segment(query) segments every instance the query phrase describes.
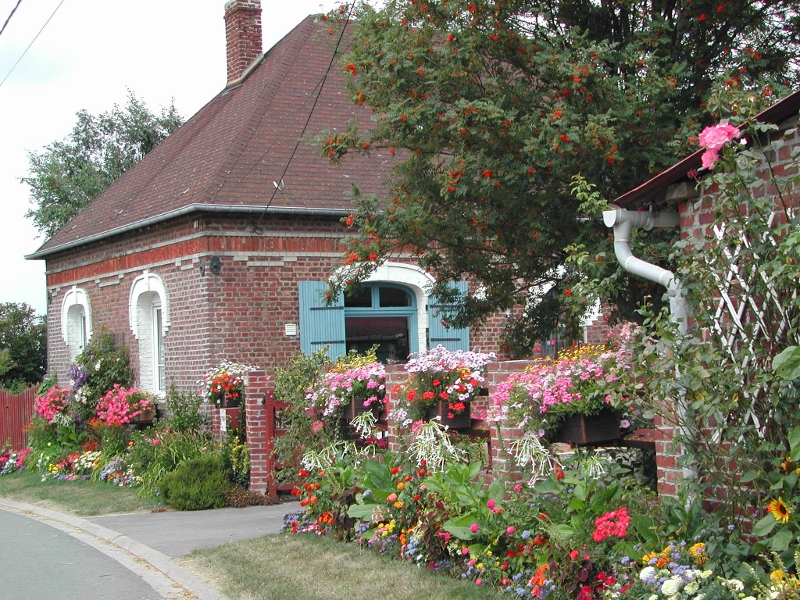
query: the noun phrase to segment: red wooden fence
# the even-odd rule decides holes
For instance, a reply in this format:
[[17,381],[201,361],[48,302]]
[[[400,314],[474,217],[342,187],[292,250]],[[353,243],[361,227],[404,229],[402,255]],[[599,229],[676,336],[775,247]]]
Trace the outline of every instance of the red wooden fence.
[[12,394],[6,391],[0,390],[0,448],[7,442],[10,443],[12,449],[21,450],[28,446],[28,438],[25,428],[31,420],[33,413],[37,386],[32,387],[20,394]]

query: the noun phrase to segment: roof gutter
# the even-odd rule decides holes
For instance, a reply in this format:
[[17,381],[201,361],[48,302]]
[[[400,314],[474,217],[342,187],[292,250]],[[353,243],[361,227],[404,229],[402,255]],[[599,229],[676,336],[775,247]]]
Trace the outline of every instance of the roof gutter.
[[23,258],[30,260],[41,259],[53,254],[145,227],[196,212],[263,214],[345,217],[353,211],[349,209],[321,209],[302,207],[242,206],[221,205],[213,204],[192,204],[182,208],[153,217],[134,222],[124,226],[91,236],[59,245],[55,247],[37,251]]
[[630,245],[630,237],[633,227],[639,227],[648,231],[655,227],[677,227],[681,221],[678,213],[670,212],[665,213],[661,212],[630,211],[621,209],[603,211],[603,219],[606,226],[613,229],[615,254],[620,264],[630,273],[666,287],[669,297],[671,316],[672,320],[678,324],[679,330],[683,333],[687,331],[686,318],[686,306],[680,284],[673,272],[633,256]]

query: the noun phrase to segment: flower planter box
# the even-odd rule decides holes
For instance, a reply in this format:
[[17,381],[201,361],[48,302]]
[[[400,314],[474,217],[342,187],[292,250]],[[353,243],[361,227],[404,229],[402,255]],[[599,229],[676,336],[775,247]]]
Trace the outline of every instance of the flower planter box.
[[344,406],[343,415],[344,419],[349,423],[354,418],[366,412],[371,412],[377,421],[380,421],[383,406],[383,403],[374,403],[369,406],[364,407],[364,399],[360,398],[351,398],[350,404]]
[[620,418],[613,410],[603,410],[595,415],[578,414],[567,417],[562,423],[555,436],[555,441],[569,443],[573,445],[586,445],[617,440],[620,438]]
[[437,416],[441,418],[439,422],[443,425],[447,426],[451,429],[467,429],[471,428],[471,409],[470,402],[464,402],[466,407],[460,414],[454,414],[452,418],[448,416],[452,412],[449,408],[449,402],[441,401],[436,404],[428,408],[426,412],[426,418],[430,420]]
[[152,423],[154,419],[154,411],[151,409],[144,411],[130,419],[130,422],[134,424],[139,424]]

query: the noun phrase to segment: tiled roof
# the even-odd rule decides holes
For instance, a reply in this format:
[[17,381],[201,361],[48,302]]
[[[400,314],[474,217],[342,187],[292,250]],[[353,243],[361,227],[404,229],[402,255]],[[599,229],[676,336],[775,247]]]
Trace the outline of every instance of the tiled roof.
[[[28,258],[41,258],[49,254],[195,210],[241,210],[260,214],[265,210],[340,214],[350,210],[349,192],[356,183],[364,193],[379,193],[381,184],[388,176],[391,163],[389,152],[374,151],[369,158],[348,158],[342,166],[331,165],[306,138],[327,129],[344,131],[352,119],[359,117],[363,128],[369,123],[370,112],[352,103],[339,65],[335,61],[326,78],[336,40],[310,16],[265,54],[264,58],[240,83],[230,85],[64,226]],[[316,101],[317,90],[325,79],[321,94]],[[300,138],[310,114],[304,140]],[[299,140],[295,156],[288,162]],[[279,191],[273,183],[282,181]]]
[[[688,172],[695,171],[701,168],[701,159],[704,149],[700,149],[664,171],[630,191],[615,199],[612,203],[621,206],[628,204],[640,204],[649,202],[660,203],[665,189],[672,184],[691,181]],[[798,90],[756,115],[755,120],[760,122],[778,124],[793,116],[797,116],[800,105],[800,90]]]

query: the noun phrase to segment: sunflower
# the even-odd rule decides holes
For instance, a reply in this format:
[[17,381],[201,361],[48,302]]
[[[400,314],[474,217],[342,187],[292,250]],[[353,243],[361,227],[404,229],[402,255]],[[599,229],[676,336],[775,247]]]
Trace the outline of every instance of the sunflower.
[[787,507],[782,498],[778,498],[771,501],[768,506],[768,511],[772,514],[776,521],[780,521],[783,523],[787,523],[791,514],[791,510]]

